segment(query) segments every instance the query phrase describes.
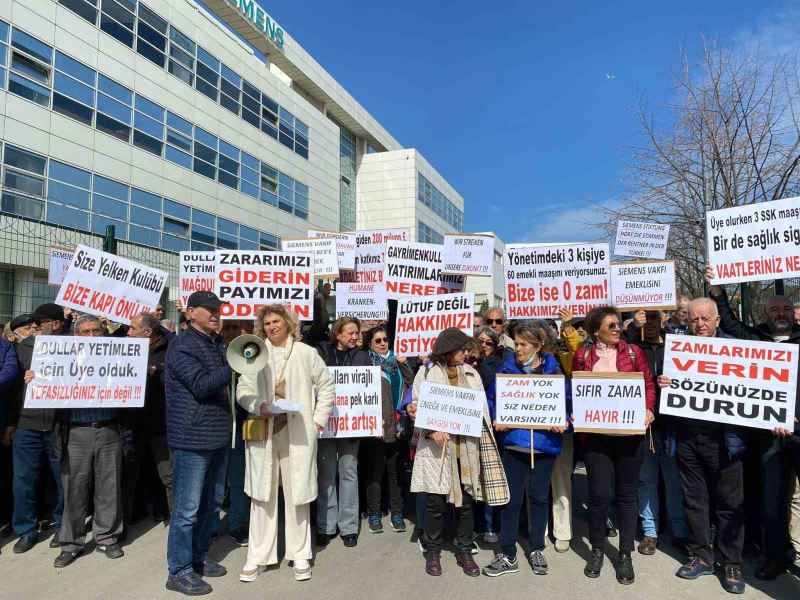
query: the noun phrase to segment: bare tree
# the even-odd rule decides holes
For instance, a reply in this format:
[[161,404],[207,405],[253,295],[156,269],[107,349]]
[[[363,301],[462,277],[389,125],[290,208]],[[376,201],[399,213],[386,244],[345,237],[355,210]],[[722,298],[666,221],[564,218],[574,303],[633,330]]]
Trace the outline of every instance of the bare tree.
[[[639,101],[638,114],[646,143],[632,149],[632,163],[627,180],[627,190],[612,208],[605,207],[603,229],[611,236],[619,218],[671,224],[669,255],[676,260],[678,284],[683,293],[695,296],[702,294],[705,259],[705,211],[778,199],[796,194],[800,176],[800,88],[795,54],[764,58],[756,51],[736,52],[716,42],[704,40],[700,59],[693,63],[683,51],[674,76],[676,103],[659,109],[658,116],[667,122],[667,126],[657,127],[654,114],[643,101]],[[763,287],[752,286],[755,307]]]

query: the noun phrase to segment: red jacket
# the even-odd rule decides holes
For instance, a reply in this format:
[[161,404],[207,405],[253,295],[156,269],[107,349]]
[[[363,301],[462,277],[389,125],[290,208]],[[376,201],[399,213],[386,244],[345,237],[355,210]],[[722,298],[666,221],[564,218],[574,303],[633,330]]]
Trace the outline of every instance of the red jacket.
[[[617,351],[616,364],[618,372],[642,372],[644,377],[646,407],[653,412],[655,408],[656,392],[655,385],[650,371],[647,358],[642,350],[638,347],[620,340],[617,345]],[[577,351],[573,360],[573,371],[591,371],[598,358],[595,344],[581,346]],[[631,352],[636,359],[632,361]]]

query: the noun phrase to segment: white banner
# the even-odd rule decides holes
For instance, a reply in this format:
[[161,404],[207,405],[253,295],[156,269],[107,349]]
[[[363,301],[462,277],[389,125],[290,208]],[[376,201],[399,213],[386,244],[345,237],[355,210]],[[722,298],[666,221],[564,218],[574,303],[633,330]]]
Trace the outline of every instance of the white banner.
[[640,262],[611,263],[611,277],[612,305],[620,311],[651,310],[674,310],[676,306],[675,268],[674,261],[644,261]]
[[356,235],[355,271],[340,273],[339,280],[344,282],[377,283],[384,281],[386,243],[391,240],[400,241],[411,241],[410,228],[349,232]]
[[444,236],[443,265],[442,272],[449,274],[459,274],[467,276],[493,276],[493,271],[495,238],[491,235],[485,234],[447,234]]
[[132,318],[142,312],[152,312],[158,303],[168,276],[166,272],[114,255],[79,244],[57,295],[55,302],[60,305],[129,325]]
[[468,292],[420,298],[412,297],[399,300],[396,318],[394,350],[398,356],[418,356],[430,353],[436,340],[442,331],[450,327],[457,327],[470,337],[473,333],[474,293]]
[[565,377],[561,375],[513,375],[497,374],[495,403],[496,409],[496,423],[518,429],[547,429],[551,427],[567,427],[566,411]]
[[292,239],[282,239],[281,243],[283,252],[297,252],[313,254],[314,258],[314,275],[318,278],[336,278],[339,273],[338,258],[336,240],[333,238],[326,238]]
[[196,291],[215,291],[215,251],[181,251],[179,255],[179,277],[180,297],[185,309],[189,296]]
[[800,277],[800,197],[784,199],[707,212],[706,221],[709,262],[714,272],[713,284],[719,284]]
[[216,255],[216,281],[215,292],[220,299],[230,303],[221,307],[221,313],[224,318],[253,319],[261,307],[272,304],[280,304],[292,308],[299,320],[313,320],[314,280],[313,255],[290,252],[279,252],[248,250],[217,250]]
[[388,320],[388,304],[384,283],[346,283],[338,282],[336,286],[336,318],[347,316],[355,317],[364,320]]
[[671,378],[671,386],[661,390],[660,413],[720,423],[772,430],[778,426],[794,431],[794,420],[800,347],[795,344],[750,341],[731,339],[666,335],[663,375]]
[[71,250],[55,247],[50,247],[49,252],[48,277],[48,284],[57,287],[61,285],[75,253]]
[[557,317],[558,308],[566,307],[576,316],[585,316],[592,308],[610,304],[609,276],[610,272],[608,243],[564,244],[547,245],[517,244],[507,246],[504,255],[504,267],[506,275],[506,298],[508,319],[549,318]]
[[336,242],[338,262],[338,266],[340,270],[354,270],[355,266],[356,234],[352,233],[346,233],[308,229],[308,237],[317,239],[331,237],[335,238]]
[[623,434],[642,434],[646,432],[645,423],[646,410],[645,383],[641,372],[608,373],[596,372],[572,372],[573,425],[576,432],[585,432]]
[[387,297],[392,300],[408,296],[426,296],[455,293],[463,291],[464,279],[462,275],[443,275],[442,270],[442,245],[423,243],[390,241],[386,245],[385,278]]
[[421,385],[417,409],[415,424],[417,428],[471,437],[480,437],[482,429],[485,395],[483,391],[439,384],[424,380]]
[[614,254],[618,256],[626,256],[649,259],[665,259],[670,227],[670,225],[628,221],[619,221],[616,234]]
[[373,366],[359,367],[329,367],[335,384],[335,400],[325,429],[319,437],[326,438],[383,437],[381,367]]
[[24,403],[24,408],[56,409],[144,407],[149,340],[140,338],[108,338],[53,336],[40,335],[35,338],[31,366],[36,377],[27,385]]

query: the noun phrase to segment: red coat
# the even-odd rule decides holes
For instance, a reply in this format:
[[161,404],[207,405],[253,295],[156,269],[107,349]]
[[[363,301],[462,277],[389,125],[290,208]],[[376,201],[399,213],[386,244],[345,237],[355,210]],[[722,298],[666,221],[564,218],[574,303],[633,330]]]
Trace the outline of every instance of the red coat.
[[[656,391],[647,358],[642,350],[638,347],[620,340],[617,345],[617,351],[616,364],[618,372],[642,372],[644,377],[646,406],[648,410],[655,411]],[[591,371],[598,358],[595,344],[581,346],[577,351],[573,360],[573,371]],[[631,355],[631,350],[635,358],[635,365]]]

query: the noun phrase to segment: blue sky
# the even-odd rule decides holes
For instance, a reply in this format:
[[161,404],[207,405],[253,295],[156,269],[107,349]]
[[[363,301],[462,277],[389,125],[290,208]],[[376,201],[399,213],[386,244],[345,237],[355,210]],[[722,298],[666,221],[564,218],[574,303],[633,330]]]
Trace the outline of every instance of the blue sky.
[[771,48],[792,46],[800,19],[789,3],[745,0],[675,0],[671,2],[613,1],[460,3],[410,0],[394,3],[354,0],[346,2],[260,2],[267,11],[406,147],[416,147],[465,198],[465,231],[495,230],[506,242],[535,241],[575,241],[598,238],[598,234],[583,224],[595,220],[592,202],[608,201],[621,187],[629,149],[641,141],[634,111],[639,93],[654,107],[671,100],[671,76],[681,46],[695,53],[703,35],[717,37],[727,44],[744,46],[759,40]]

